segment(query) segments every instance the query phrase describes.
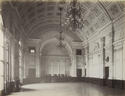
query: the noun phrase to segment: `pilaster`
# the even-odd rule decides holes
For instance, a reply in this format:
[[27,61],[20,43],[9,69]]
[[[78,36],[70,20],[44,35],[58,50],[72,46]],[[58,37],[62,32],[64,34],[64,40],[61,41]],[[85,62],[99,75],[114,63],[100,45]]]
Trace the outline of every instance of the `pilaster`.
[[70,73],[70,74],[72,77],[76,77],[76,54],[75,56],[76,52],[76,49],[74,47],[73,50],[72,63]]

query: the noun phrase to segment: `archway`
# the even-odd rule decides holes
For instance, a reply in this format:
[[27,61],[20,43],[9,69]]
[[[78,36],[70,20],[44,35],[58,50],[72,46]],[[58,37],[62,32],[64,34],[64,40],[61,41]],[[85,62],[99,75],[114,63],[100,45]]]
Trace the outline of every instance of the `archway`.
[[41,64],[40,62],[41,66],[40,64],[41,68],[40,66],[41,71],[40,74],[41,72],[41,77],[43,77],[45,81],[46,76],[47,77],[58,77],[55,79],[59,78],[58,79],[61,77],[68,77],[70,76],[70,72],[71,66],[73,62],[72,63],[73,59],[72,61],[73,57],[73,54],[72,49],[68,43],[69,42],[64,41],[65,46],[64,48],[60,48],[57,46],[58,42],[57,38],[54,38],[47,40],[41,44],[40,51],[41,55],[40,56],[40,60]]

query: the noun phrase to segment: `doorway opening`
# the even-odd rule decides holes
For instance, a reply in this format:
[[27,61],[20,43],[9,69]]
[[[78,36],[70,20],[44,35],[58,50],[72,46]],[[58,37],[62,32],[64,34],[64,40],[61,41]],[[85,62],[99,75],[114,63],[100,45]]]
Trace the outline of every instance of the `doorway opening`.
[[82,69],[77,69],[77,77],[82,77]]

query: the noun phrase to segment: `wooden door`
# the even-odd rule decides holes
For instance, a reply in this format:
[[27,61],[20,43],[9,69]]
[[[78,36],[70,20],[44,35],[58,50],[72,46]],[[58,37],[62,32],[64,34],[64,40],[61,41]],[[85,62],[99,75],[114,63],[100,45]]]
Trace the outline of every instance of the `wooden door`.
[[34,68],[30,68],[28,73],[28,77],[31,78],[35,78],[36,76],[36,70]]
[[108,85],[109,72],[109,67],[105,67],[105,71],[104,69],[105,73],[104,80],[104,84],[105,86]]
[[82,69],[77,69],[77,77],[82,77]]

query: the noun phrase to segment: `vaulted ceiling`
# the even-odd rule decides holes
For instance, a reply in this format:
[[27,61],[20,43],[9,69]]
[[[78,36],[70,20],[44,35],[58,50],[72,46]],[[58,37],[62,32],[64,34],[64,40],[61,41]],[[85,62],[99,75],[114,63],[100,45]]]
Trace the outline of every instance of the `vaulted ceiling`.
[[[69,2],[66,2],[68,0],[63,0],[64,2],[57,2],[50,0],[32,1],[34,0],[30,1],[21,2],[21,0],[12,1],[14,0],[6,2],[8,1],[2,3],[2,12],[4,24],[4,26],[8,28],[12,33],[21,32],[30,38],[36,39],[40,38],[49,32],[51,33],[54,32],[58,33],[59,31],[59,7],[60,5],[63,6],[63,24],[65,23],[65,17],[66,11],[68,7]],[[72,32],[69,30],[67,30],[67,28],[64,24],[64,33],[75,40],[78,41],[85,40],[83,39],[87,38],[95,33],[103,27],[110,23],[112,21],[110,20],[115,20],[124,15],[124,7],[125,9],[124,3],[119,1],[115,2],[103,1],[89,2],[84,0],[83,1],[81,0],[82,7],[83,11],[82,16],[84,20],[84,26],[82,30],[79,30],[79,32]]]

